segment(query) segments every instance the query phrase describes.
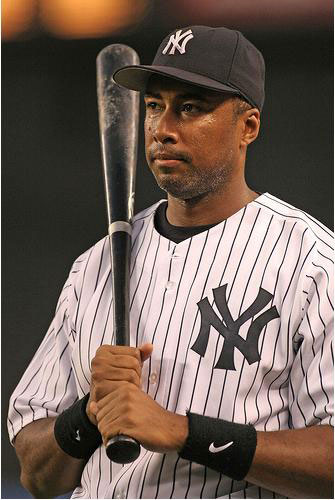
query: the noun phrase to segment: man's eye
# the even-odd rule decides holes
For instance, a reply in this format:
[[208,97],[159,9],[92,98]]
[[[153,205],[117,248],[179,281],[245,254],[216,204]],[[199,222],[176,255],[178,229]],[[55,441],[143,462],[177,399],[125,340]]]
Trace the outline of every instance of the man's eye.
[[158,107],[159,107],[157,102],[152,101],[148,101],[147,103],[146,101],[146,108],[150,110],[154,110],[153,111],[158,109]]
[[191,103],[184,103],[182,107],[182,111],[189,113],[199,111],[199,107]]

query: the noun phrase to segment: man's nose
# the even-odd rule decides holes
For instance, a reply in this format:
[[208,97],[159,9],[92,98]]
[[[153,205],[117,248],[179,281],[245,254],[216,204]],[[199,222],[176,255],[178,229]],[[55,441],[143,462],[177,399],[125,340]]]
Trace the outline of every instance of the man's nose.
[[169,143],[176,144],[178,141],[178,133],[177,128],[178,130],[177,118],[174,112],[171,110],[166,109],[157,120],[154,130],[154,134],[153,134],[155,141],[164,144]]

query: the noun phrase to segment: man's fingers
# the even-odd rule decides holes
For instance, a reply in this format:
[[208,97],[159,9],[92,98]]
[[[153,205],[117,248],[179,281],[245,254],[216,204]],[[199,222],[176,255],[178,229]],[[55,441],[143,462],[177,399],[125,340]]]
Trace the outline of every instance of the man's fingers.
[[140,356],[136,357],[129,355],[114,354],[103,352],[96,355],[92,360],[91,367],[98,370],[100,366],[107,367],[132,369],[136,371],[140,374],[141,368],[141,361]]
[[92,380],[96,387],[102,382],[109,381],[126,381],[134,384],[138,386],[140,385],[140,374],[138,369],[128,368],[118,368],[105,366],[101,365],[102,366],[96,366],[92,368]]
[[135,347],[123,346],[114,346],[106,344],[103,344],[98,348],[96,352],[96,356],[99,355],[99,356],[104,354],[111,355],[122,355],[131,356],[137,358],[140,363],[141,359],[140,352],[139,348]]

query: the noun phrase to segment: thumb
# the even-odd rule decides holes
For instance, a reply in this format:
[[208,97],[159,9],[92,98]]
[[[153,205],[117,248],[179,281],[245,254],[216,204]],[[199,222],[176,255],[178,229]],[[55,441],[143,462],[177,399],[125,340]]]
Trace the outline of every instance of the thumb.
[[153,351],[153,346],[151,343],[147,343],[145,344],[144,344],[139,347],[141,358],[142,364],[150,357]]
[[89,407],[89,409],[92,414],[96,416],[96,415],[98,412],[98,407],[95,401],[91,401]]

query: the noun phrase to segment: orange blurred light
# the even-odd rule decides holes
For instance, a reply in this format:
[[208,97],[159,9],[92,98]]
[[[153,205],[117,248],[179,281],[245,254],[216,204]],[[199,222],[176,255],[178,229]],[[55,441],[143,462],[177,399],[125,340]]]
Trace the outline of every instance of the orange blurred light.
[[2,18],[1,21],[2,39],[7,40],[15,39],[16,37],[30,28],[34,20],[36,11],[36,0],[2,0],[1,5],[1,14]]
[[149,0],[40,0],[40,8],[41,22],[46,29],[56,35],[66,38],[76,38],[97,37],[107,35],[133,25],[140,21],[146,13],[149,4]]

